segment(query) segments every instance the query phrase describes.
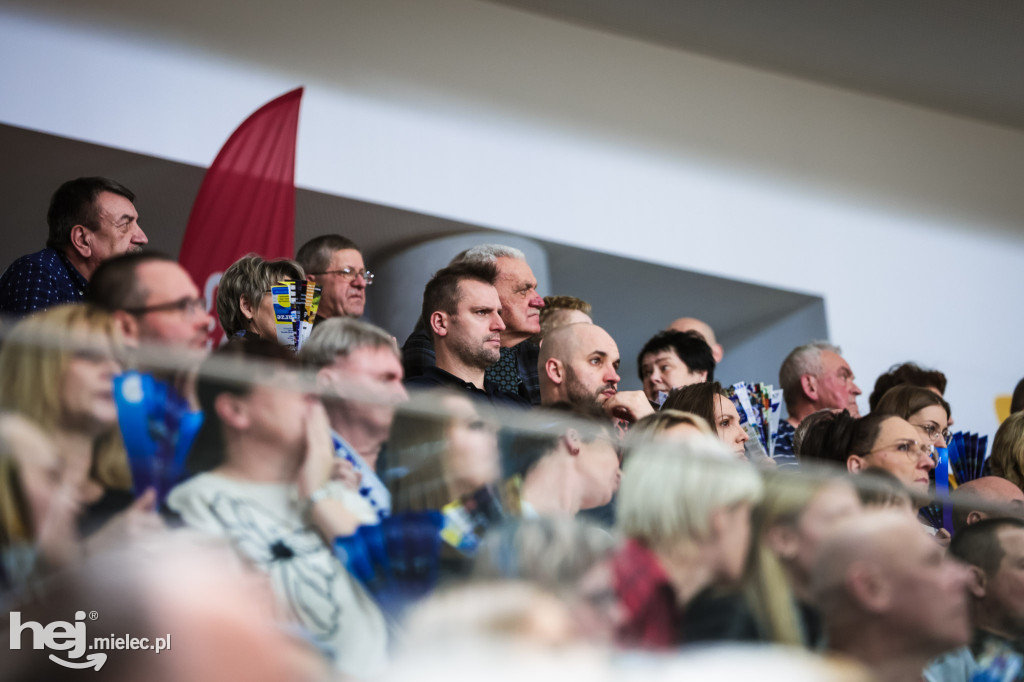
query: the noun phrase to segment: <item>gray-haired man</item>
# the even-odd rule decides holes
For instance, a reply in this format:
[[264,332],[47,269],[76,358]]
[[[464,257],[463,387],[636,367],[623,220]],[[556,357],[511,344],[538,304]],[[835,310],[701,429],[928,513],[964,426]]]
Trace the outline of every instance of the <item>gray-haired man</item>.
[[380,519],[390,514],[391,501],[389,492],[376,474],[377,459],[390,430],[396,404],[407,400],[408,396],[402,382],[403,372],[399,353],[394,339],[383,330],[371,324],[348,318],[331,318],[318,324],[302,349],[299,359],[316,371],[316,383],[333,396],[324,400],[337,456],[351,463],[361,478],[359,492],[374,508]]

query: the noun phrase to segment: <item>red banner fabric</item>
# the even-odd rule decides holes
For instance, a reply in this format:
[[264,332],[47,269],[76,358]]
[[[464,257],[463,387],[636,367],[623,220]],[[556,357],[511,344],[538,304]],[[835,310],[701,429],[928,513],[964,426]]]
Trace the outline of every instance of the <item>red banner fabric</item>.
[[225,269],[243,255],[253,252],[267,258],[294,257],[295,194],[294,175],[299,106],[304,90],[300,87],[273,100],[255,112],[237,128],[224,145],[205,175],[191,212],[178,260],[202,289],[214,321],[210,339],[215,346],[224,336],[215,311],[216,288]]

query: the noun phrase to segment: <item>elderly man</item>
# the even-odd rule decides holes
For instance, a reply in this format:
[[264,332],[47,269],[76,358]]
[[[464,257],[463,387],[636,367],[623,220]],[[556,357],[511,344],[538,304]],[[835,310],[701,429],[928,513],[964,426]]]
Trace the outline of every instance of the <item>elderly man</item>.
[[854,381],[854,375],[847,361],[843,358],[839,347],[825,342],[817,341],[795,348],[785,359],[780,369],[779,380],[789,417],[780,423],[775,448],[774,460],[780,465],[795,465],[797,460],[793,450],[793,439],[796,429],[804,418],[822,409],[848,410],[855,418],[860,416],[856,400],[861,391]]
[[954,533],[958,533],[963,528],[993,516],[1011,516],[1020,518],[1024,517],[1024,492],[1008,480],[995,476],[986,476],[963,483],[950,494],[953,505],[953,521]]
[[[521,250],[493,243],[474,247],[459,254],[451,261],[450,266],[463,262],[494,265],[498,274],[494,283],[498,292],[500,312],[504,327],[500,334],[499,360],[486,369],[487,379],[503,390],[516,394],[533,405],[541,404],[537,373],[538,345],[529,339],[540,331],[540,311],[544,306],[544,301],[537,292],[537,281]],[[403,347],[403,362],[407,378],[417,377],[436,363],[433,342],[425,320],[421,320]]]
[[212,317],[207,313],[205,303],[191,277],[178,263],[167,255],[149,251],[123,254],[104,261],[96,270],[85,292],[85,300],[113,313],[119,320],[127,335],[142,342],[198,349],[205,346]]
[[538,364],[542,404],[549,405],[566,402],[582,413],[604,413],[611,417],[631,423],[655,411],[642,391],[618,392],[617,387],[620,377],[617,372],[620,360],[617,344],[605,330],[595,324],[577,323],[555,329],[546,338],[541,348]]
[[714,331],[707,323],[696,318],[686,317],[681,317],[674,321],[669,325],[668,330],[672,331],[687,332],[693,332],[700,336],[710,346],[714,360],[716,364],[721,362],[724,355],[723,347],[717,342]]
[[335,234],[316,236],[298,249],[296,259],[306,274],[306,279],[314,282],[321,287],[322,292],[316,321],[338,317],[360,317],[364,311],[366,300],[366,289],[374,282],[374,274],[365,268],[362,255],[356,244],[346,237]]
[[422,375],[405,380],[408,386],[423,389],[446,387],[467,391],[473,398],[486,400],[493,404],[509,407],[529,406],[529,402],[520,396],[501,389],[499,385],[486,377],[486,369],[498,362],[500,356],[501,334],[506,328],[501,316],[501,303],[494,284],[498,272],[492,263],[463,261],[439,270],[426,286],[423,295],[422,318],[432,334],[437,365],[425,368]]
[[855,659],[869,667],[881,682],[901,682],[920,679],[925,665],[937,655],[968,643],[970,632],[966,595],[967,571],[957,562],[944,556],[944,551],[910,515],[895,511],[881,511],[863,514],[843,522],[819,549],[812,580],[812,593],[822,615],[830,649]]
[[374,325],[347,318],[334,318],[318,324],[300,352],[300,360],[316,370],[316,384],[329,392],[324,401],[331,427],[336,456],[352,465],[360,477],[359,492],[373,507],[379,518],[389,515],[391,510],[391,495],[376,473],[378,457],[388,436],[394,416],[394,405],[409,398],[402,383],[403,376],[400,355],[393,337]]
[[978,679],[1020,679],[1020,670],[1014,678],[1007,678],[985,669],[997,664],[996,657],[1024,665],[1024,570],[1024,520],[1016,518],[990,518],[976,523],[957,533],[949,547],[950,555],[967,564],[969,572],[968,588],[971,616],[974,631],[970,645],[940,658],[926,670],[925,679],[931,682],[967,682]]
[[45,249],[16,259],[0,277],[0,313],[22,315],[59,304],[82,301],[86,285],[101,262],[119,254],[140,250],[149,241],[138,222],[134,193],[118,183],[102,177],[85,177],[63,183],[52,196],[47,217],[49,233]]

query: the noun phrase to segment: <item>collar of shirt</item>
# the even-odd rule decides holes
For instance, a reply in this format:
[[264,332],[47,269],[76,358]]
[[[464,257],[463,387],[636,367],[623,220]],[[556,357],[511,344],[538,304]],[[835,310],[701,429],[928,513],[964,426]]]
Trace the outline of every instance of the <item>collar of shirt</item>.
[[361,456],[342,436],[332,429],[331,434],[336,456],[340,457],[350,462],[361,477],[359,493],[371,503],[378,515],[382,519],[390,514],[392,502],[390,492],[380,479]]

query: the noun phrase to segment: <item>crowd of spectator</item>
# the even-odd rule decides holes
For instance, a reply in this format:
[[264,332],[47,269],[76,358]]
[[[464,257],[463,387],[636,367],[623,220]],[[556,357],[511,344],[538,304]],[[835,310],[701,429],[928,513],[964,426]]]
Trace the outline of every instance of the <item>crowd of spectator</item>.
[[[294,260],[246,254],[223,271],[212,310],[187,272],[172,257],[149,250],[130,189],[105,178],[79,178],[63,184],[51,198],[46,249],[14,260],[0,278],[0,588],[10,645],[0,679],[55,679],[88,666],[115,680],[255,680],[408,679],[425,675],[677,675],[940,682],[1024,679],[1024,379],[976,477],[949,468],[953,418],[944,373],[904,361],[877,378],[862,416],[855,374],[838,345],[810,339],[777,362],[785,410],[770,444],[762,442],[716,368],[726,353],[709,324],[694,318],[654,319],[637,361],[642,390],[619,391],[620,347],[594,320],[601,307],[565,292],[544,298],[523,252],[501,244],[481,244],[455,255],[414,295],[423,307],[405,343],[361,318],[374,279],[357,244],[340,234],[320,235],[300,247]],[[272,286],[307,281],[321,296],[311,333],[301,345],[282,342]],[[145,637],[164,642],[166,651],[85,641],[86,628],[106,639]],[[216,319],[227,338],[210,349]]]

